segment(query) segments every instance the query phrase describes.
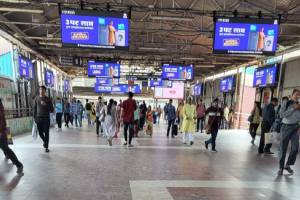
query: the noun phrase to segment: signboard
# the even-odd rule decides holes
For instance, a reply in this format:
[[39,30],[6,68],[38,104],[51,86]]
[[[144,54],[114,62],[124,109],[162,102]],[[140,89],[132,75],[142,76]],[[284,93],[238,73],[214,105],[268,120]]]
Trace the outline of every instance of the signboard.
[[202,91],[202,84],[196,84],[195,86],[194,84],[193,90],[193,94],[194,96],[198,96],[201,95]]
[[70,90],[70,81],[68,80],[64,80],[64,92],[69,92]]
[[64,67],[69,66],[79,66],[79,67],[83,66],[83,59],[79,57],[65,56],[60,56],[59,59],[60,64],[64,66]]
[[183,99],[184,97],[184,83],[182,82],[173,82],[172,86],[171,88],[161,87],[155,87],[154,92],[154,97],[158,99]]
[[108,78],[96,77],[96,84],[99,85],[118,85],[119,83],[119,79]]
[[129,49],[129,21],[127,13],[107,12],[103,12],[88,10],[81,10],[63,9],[61,12],[61,28],[62,42],[63,46],[70,47],[94,48],[115,49]]
[[33,79],[33,64],[31,60],[20,55],[19,56],[19,60],[18,58],[19,66],[19,71],[20,77],[27,79]]
[[121,84],[113,86],[97,85],[96,83],[95,88],[95,92],[98,93],[128,93],[130,91],[136,94],[140,94],[141,93],[141,89],[140,85],[135,85],[131,87],[130,87],[126,84]]
[[228,54],[243,54],[274,55],[276,51],[277,46],[278,32],[279,28],[279,24],[277,19],[272,19],[230,18],[217,18],[215,24],[214,40],[213,51],[215,53]]
[[193,72],[193,65],[183,66],[185,65],[180,65],[164,64],[162,68],[162,79],[175,80],[193,80],[194,75]]
[[50,69],[45,69],[45,85],[48,87],[53,87],[54,85],[54,75],[53,71],[49,70]]
[[160,77],[159,79],[151,80],[148,81],[148,86],[151,87],[172,87],[172,81],[164,80],[163,81]]
[[119,78],[120,76],[120,64],[116,63],[105,62],[89,61],[88,60],[88,64],[87,73],[89,77],[102,77]]
[[233,90],[234,84],[234,77],[230,76],[232,77],[227,77],[221,80],[220,83],[220,92],[229,92]]
[[256,68],[254,74],[253,83],[253,87],[263,87],[275,85],[277,80],[277,64],[262,68]]

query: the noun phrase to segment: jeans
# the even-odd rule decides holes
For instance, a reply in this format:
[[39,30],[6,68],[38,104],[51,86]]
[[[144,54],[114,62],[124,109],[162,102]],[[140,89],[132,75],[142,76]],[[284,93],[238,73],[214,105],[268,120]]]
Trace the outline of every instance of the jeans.
[[70,114],[68,113],[64,113],[64,116],[65,126],[69,127],[70,118]]
[[212,144],[212,150],[215,150],[216,144],[216,140],[219,128],[217,124],[216,126],[212,126],[211,129],[211,135],[210,139],[205,142],[208,144]]
[[[101,123],[98,116],[97,118],[96,116],[96,134],[99,135],[99,131],[101,127]],[[102,134],[102,129],[101,132]]]
[[47,150],[48,149],[49,143],[49,133],[50,123],[50,119],[48,118],[37,118],[37,120],[36,121],[39,134],[44,144],[44,146]]
[[250,126],[249,131],[251,136],[254,141],[256,136],[256,135],[258,127],[259,127],[259,124],[253,123],[251,123]]
[[129,144],[131,144],[133,135],[134,133],[134,123],[132,122],[124,122],[124,138],[127,143],[127,132],[129,128]]
[[289,125],[283,124],[281,128],[281,136],[280,147],[280,151],[279,155],[280,161],[279,160],[280,169],[283,169],[285,166],[285,161],[287,150],[290,141],[291,143],[291,150],[286,164],[287,166],[294,165],[296,160],[299,148],[299,136],[298,132],[299,128],[299,125]]
[[78,127],[82,127],[82,115],[80,114],[74,114],[75,126]]
[[[168,120],[168,124],[167,133],[167,137],[169,137],[169,133],[172,126],[173,127],[175,120],[175,119],[171,120]],[[172,138],[174,136],[172,130],[171,132]]]
[[205,117],[199,117],[201,118],[197,118],[197,131],[198,133],[200,128],[202,134],[204,127]]
[[143,130],[145,123],[145,117],[141,117],[139,121],[140,124],[139,125],[140,130]]
[[18,159],[14,152],[10,149],[8,145],[7,140],[4,140],[0,139],[0,147],[4,153],[5,156],[12,161],[12,163],[18,167],[19,167],[23,166],[21,162]]
[[271,146],[272,148],[272,143],[266,144],[265,143],[265,133],[270,132],[271,126],[268,122],[263,121],[261,124],[261,135],[260,142],[258,150],[258,153],[270,152]]
[[61,128],[62,126],[62,117],[63,113],[56,113],[56,122],[58,126],[58,128]]
[[91,120],[90,111],[86,111],[86,116],[88,121],[88,125],[91,126],[92,124]]

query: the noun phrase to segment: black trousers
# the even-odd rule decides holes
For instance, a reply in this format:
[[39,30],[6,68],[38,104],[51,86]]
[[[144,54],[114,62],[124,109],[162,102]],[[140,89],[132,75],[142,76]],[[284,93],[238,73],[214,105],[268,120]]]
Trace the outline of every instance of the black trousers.
[[101,123],[98,116],[97,118],[96,116],[96,134],[99,135],[100,130],[101,132],[103,131],[101,130],[100,129],[101,125]]
[[198,133],[200,128],[202,134],[204,127],[205,117],[200,117],[202,118],[197,118],[197,131]]
[[[168,120],[168,125],[167,132],[167,136],[169,136],[169,133],[171,129],[171,127],[173,127],[175,120],[174,119],[172,120]],[[171,132],[172,138],[174,136],[172,132],[171,130]]]
[[143,130],[145,123],[145,117],[141,117],[139,121],[139,126],[140,130]]
[[129,128],[129,144],[131,144],[134,132],[134,124],[135,123],[131,122],[130,123],[124,122],[124,138],[127,143],[127,136],[128,134],[127,133]]
[[61,128],[62,126],[62,117],[63,113],[56,113],[56,122],[58,126],[58,128]]
[[64,113],[64,116],[65,126],[69,127],[70,115],[69,113]]
[[50,123],[50,119],[48,118],[37,118],[37,123],[36,121],[37,125],[38,131],[41,138],[44,143],[44,147],[47,149],[49,146],[49,135]]
[[206,144],[211,144],[212,146],[212,150],[216,150],[216,139],[218,134],[219,128],[219,126],[217,125],[213,125],[211,128],[211,135],[210,139],[206,141],[208,143]]
[[250,126],[249,131],[251,136],[254,141],[257,133],[257,130],[259,126],[259,124],[253,123],[251,123]]
[[4,153],[4,154],[6,157],[7,158],[11,160],[13,164],[17,166],[17,167],[21,167],[22,165],[22,164],[18,159],[14,152],[10,149],[8,145],[7,140],[2,140],[1,138],[0,143],[0,147]]
[[264,120],[261,124],[261,135],[259,147],[258,149],[258,153],[270,152],[271,146],[272,148],[272,143],[268,144],[265,144],[265,133],[270,132],[271,126],[268,122],[264,122]]

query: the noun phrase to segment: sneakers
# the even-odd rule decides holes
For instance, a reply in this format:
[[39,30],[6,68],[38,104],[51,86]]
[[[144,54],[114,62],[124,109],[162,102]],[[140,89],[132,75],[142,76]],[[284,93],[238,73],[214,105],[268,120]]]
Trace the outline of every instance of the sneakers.
[[45,150],[46,153],[49,153],[50,151],[47,147]]
[[208,149],[208,143],[209,142],[205,141],[205,148]]
[[23,174],[23,165],[20,165],[22,166],[17,167],[17,174]]
[[252,139],[251,142],[252,145],[254,145],[254,139]]
[[130,148],[134,146],[131,144],[128,145],[129,149]]
[[278,176],[282,176],[283,174],[283,169],[279,169],[278,174],[277,172]]
[[289,166],[287,166],[284,168],[287,172],[288,171],[289,174],[291,175],[295,174],[294,173],[293,169]]
[[273,152],[267,151],[269,152],[265,152],[263,153],[268,154],[271,155],[275,153]]
[[193,145],[195,143],[192,141],[191,140],[190,145]]
[[112,146],[112,140],[110,139],[108,139],[109,146]]
[[219,152],[215,149],[212,149],[212,152]]
[[123,145],[126,146],[127,144],[127,142],[124,142]]

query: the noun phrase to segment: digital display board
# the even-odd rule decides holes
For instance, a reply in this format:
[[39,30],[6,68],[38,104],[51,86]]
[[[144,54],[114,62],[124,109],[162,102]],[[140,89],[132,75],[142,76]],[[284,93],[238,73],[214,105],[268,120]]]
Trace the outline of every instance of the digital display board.
[[149,80],[148,82],[148,86],[151,87],[172,87],[172,81],[166,80],[162,80],[160,77],[159,79]]
[[45,85],[48,87],[53,87],[54,85],[54,75],[53,71],[49,70],[50,69],[45,69]]
[[20,55],[19,55],[18,59],[19,65],[19,71],[20,77],[27,79],[33,79],[33,64],[31,60]]
[[229,92],[233,90],[234,86],[234,78],[232,75],[231,77],[227,77],[222,79],[220,82],[220,92]]
[[182,82],[173,82],[171,88],[163,87],[155,87],[154,92],[154,97],[157,99],[183,99],[184,97],[184,83]]
[[202,84],[196,84],[195,86],[194,84],[193,90],[193,94],[194,96],[198,96],[201,95],[202,89]]
[[275,85],[277,80],[277,64],[262,68],[256,68],[254,74],[253,83],[253,87],[262,87]]
[[215,23],[214,40],[213,49],[213,53],[228,54],[241,54],[274,55],[276,51],[277,45],[278,36],[279,24],[277,19],[268,19],[234,18],[217,18]]
[[120,76],[120,64],[116,63],[104,62],[92,61],[88,61],[87,68],[87,73],[89,77],[102,77],[119,78]]
[[119,83],[119,79],[108,78],[96,77],[96,84],[99,85],[118,85]]
[[130,91],[136,94],[140,94],[141,93],[141,89],[140,85],[134,85],[131,87],[130,87],[126,84],[121,84],[112,86],[100,85],[95,84],[95,92],[98,93],[128,93]]
[[68,80],[64,80],[64,92],[69,92],[70,90],[70,81]]
[[129,21],[127,13],[107,12],[103,12],[88,10],[83,10],[63,9],[61,12],[61,28],[62,42],[63,46],[70,47],[95,48],[112,49],[116,49],[120,50],[125,49],[129,49]]
[[164,64],[162,67],[162,79],[175,80],[193,80],[194,75],[193,72],[193,65],[178,65],[168,64]]

